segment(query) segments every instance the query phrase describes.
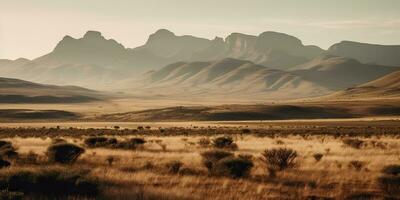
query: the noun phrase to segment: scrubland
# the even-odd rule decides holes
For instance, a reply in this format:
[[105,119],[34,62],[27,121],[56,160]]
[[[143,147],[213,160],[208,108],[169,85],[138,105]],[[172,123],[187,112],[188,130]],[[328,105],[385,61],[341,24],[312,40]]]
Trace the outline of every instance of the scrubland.
[[[392,125],[383,127],[367,126],[326,127],[319,126],[287,127],[270,127],[259,129],[240,127],[207,127],[169,128],[139,127],[135,129],[123,129],[117,126],[111,129],[41,128],[0,128],[1,141],[8,143],[7,149],[14,151],[16,155],[2,152],[2,160],[10,164],[0,168],[0,197],[7,199],[158,199],[321,199],[395,199],[400,197],[400,143],[399,126]],[[71,145],[77,148],[76,155],[66,153],[65,148],[57,153],[52,150],[66,145]],[[55,156],[62,156],[61,161],[56,159]]]

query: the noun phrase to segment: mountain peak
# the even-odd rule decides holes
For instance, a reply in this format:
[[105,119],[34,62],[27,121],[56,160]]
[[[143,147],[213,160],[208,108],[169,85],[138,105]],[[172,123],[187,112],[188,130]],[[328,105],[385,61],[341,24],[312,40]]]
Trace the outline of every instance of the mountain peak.
[[101,33],[101,32],[89,30],[90,31],[87,31],[83,37],[85,39],[104,39],[104,38]]
[[294,45],[298,46],[302,45],[302,41],[297,38],[293,36],[283,33],[271,31],[267,31],[260,34],[258,37],[260,41],[268,43],[273,46],[280,46],[283,44],[290,45]]
[[158,30],[153,34],[152,35],[162,36],[166,36],[169,37],[167,36],[171,37],[176,35],[172,32],[166,29],[160,29]]

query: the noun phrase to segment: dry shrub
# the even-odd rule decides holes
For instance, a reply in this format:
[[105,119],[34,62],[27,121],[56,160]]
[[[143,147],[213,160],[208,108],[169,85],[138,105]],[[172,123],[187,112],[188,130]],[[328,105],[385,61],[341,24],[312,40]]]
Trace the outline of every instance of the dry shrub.
[[116,145],[118,141],[114,138],[98,137],[90,137],[85,139],[84,142],[86,146],[91,148],[102,147],[109,147],[113,145]]
[[183,165],[183,163],[182,162],[178,160],[173,160],[175,161],[168,162],[166,165],[167,168],[169,172],[173,174],[177,174],[180,170]]
[[19,169],[0,171],[0,190],[6,190],[10,192],[15,192],[22,193],[30,198],[37,197],[48,199],[56,199],[60,197],[75,195],[84,196],[95,196],[98,192],[98,183],[87,176],[88,171],[78,170],[69,170],[62,168],[52,168],[50,169],[47,168],[43,169],[39,169],[35,170],[31,169]]
[[62,143],[66,143],[68,142],[64,139],[60,138],[52,138],[51,144],[52,143],[53,144]]
[[117,158],[114,156],[110,155],[106,157],[106,161],[110,167],[111,166],[112,166],[115,160],[116,162]]
[[11,166],[11,163],[7,161],[0,158],[0,169],[3,168]]
[[365,163],[361,161],[355,160],[351,161],[350,161],[348,165],[348,167],[356,170],[359,171],[364,167]]
[[383,175],[385,176],[378,177],[377,180],[379,186],[384,193],[388,195],[400,197],[400,176],[388,175]]
[[314,158],[316,162],[318,162],[322,159],[323,155],[324,154],[319,153],[315,153],[314,155],[313,153],[313,158]]
[[276,170],[280,171],[285,170],[285,169],[294,167],[296,164],[297,153],[295,150],[286,148],[275,148],[273,149],[269,149],[265,150],[262,154],[262,159],[265,164],[266,164],[268,169]]
[[201,153],[203,165],[207,168],[210,173],[213,173],[215,166],[218,161],[227,157],[229,157],[233,156],[233,153],[221,150],[210,150]]
[[396,165],[395,164],[386,166],[382,169],[382,173],[389,175],[400,175],[400,165]]
[[86,138],[84,141],[85,145],[91,148],[108,148],[127,149],[136,149],[140,147],[147,142],[142,138],[131,138],[123,141],[119,141],[115,138],[99,137],[89,137],[91,138]]
[[7,160],[12,160],[18,158],[18,153],[16,152],[16,148],[13,146],[11,142],[0,140],[0,158]]
[[237,178],[244,177],[249,175],[251,169],[254,165],[252,161],[244,158],[230,156],[222,159],[217,162],[214,168],[216,174],[219,175],[229,176],[233,178]]
[[250,129],[244,128],[246,129],[242,129],[242,133],[245,134],[250,133],[252,131]]
[[35,165],[39,163],[39,155],[33,152],[34,151],[30,151],[26,154],[21,154],[17,160],[17,163],[20,164],[31,165]]
[[342,141],[344,144],[353,148],[358,149],[362,148],[365,143],[364,141],[356,138],[345,138],[347,139],[343,139]]
[[249,156],[242,155],[242,156],[235,157],[233,153],[227,151],[219,150],[211,150],[202,153],[203,162],[204,166],[208,169],[209,173],[213,175],[224,176],[229,176],[233,178],[238,178],[247,176],[254,165]]
[[24,194],[20,192],[13,192],[6,190],[1,190],[0,193],[0,199],[3,200],[23,200]]
[[79,156],[85,152],[86,151],[82,148],[76,145],[67,143],[60,143],[58,144],[54,144],[49,146],[46,152],[49,161],[64,164],[68,164],[73,163],[77,160]]
[[203,137],[205,138],[200,138],[198,142],[197,142],[199,146],[205,148],[205,147],[209,147],[211,143],[211,140],[209,138]]
[[230,136],[220,136],[222,137],[218,137],[212,140],[212,145],[217,148],[226,149],[230,149],[234,150],[238,148],[236,144],[235,142],[234,144],[233,138]]

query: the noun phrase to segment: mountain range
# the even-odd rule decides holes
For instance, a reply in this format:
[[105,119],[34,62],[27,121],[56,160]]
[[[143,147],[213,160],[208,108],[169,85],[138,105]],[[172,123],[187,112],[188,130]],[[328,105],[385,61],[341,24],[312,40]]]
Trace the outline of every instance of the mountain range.
[[333,45],[327,50],[311,45],[304,45],[298,38],[282,33],[267,31],[256,36],[239,33],[232,33],[224,39],[219,37],[211,40],[187,35],[179,36],[165,29],[160,29],[149,36],[148,41],[144,45],[134,48],[127,48],[113,39],[107,39],[98,31],[88,31],[83,37],[78,39],[66,36],[59,42],[51,52],[38,58],[31,60],[22,58],[15,60],[0,60],[0,76],[23,79],[40,83],[64,85],[75,85],[97,89],[130,89],[127,91],[144,90],[153,91],[161,94],[167,90],[169,94],[180,95],[199,95],[210,94],[214,95],[245,94],[258,95],[262,98],[296,98],[322,95],[363,84],[398,70],[400,65],[400,45],[378,45],[344,41]]

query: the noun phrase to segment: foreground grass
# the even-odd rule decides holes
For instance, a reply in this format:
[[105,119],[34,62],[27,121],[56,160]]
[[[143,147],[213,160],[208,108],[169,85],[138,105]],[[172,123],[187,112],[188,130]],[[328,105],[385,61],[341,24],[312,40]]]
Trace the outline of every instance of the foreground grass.
[[[223,129],[219,130],[200,129],[175,129],[180,133],[185,132],[185,134],[173,134],[172,129],[164,131],[156,130],[146,130],[137,131],[130,130],[84,130],[86,134],[61,134],[63,140],[86,148],[85,152],[74,164],[62,165],[47,162],[45,154],[46,148],[54,142],[54,138],[59,136],[46,129],[39,132],[46,132],[48,137],[40,137],[35,133],[27,137],[28,133],[23,133],[22,137],[14,136],[4,139],[12,142],[21,156],[31,153],[37,154],[36,162],[21,162],[13,161],[11,167],[0,169],[0,177],[9,176],[14,173],[30,171],[42,172],[58,171],[76,174],[96,185],[96,191],[89,194],[71,194],[69,199],[206,199],[342,199],[374,199],[397,198],[396,187],[387,189],[379,181],[381,177],[390,176],[383,174],[382,169],[386,166],[400,164],[400,137],[395,134],[382,134],[391,130],[373,129],[378,133],[364,134],[356,137],[347,135],[325,134],[276,134],[267,135],[268,130]],[[215,148],[210,144],[205,144],[207,139],[211,141],[219,134],[228,133],[232,136],[237,147],[233,149],[224,149],[236,155],[247,155],[254,164],[248,176],[240,178],[212,175],[203,164],[200,153]],[[272,177],[261,157],[264,150],[274,148],[290,148],[297,152],[296,163],[293,167],[278,172]],[[147,141],[142,147],[131,150],[104,147],[98,148],[88,148],[83,140],[94,135],[101,135],[115,138],[119,141],[124,141],[130,138],[142,137]],[[171,170],[171,163],[178,162],[182,163],[178,170]],[[52,199],[48,192],[37,189],[38,193]],[[0,186],[7,187],[8,182],[1,182]],[[298,128],[297,132],[307,132]],[[30,199],[35,199],[33,195],[28,195]],[[54,129],[58,132],[66,131]]]

